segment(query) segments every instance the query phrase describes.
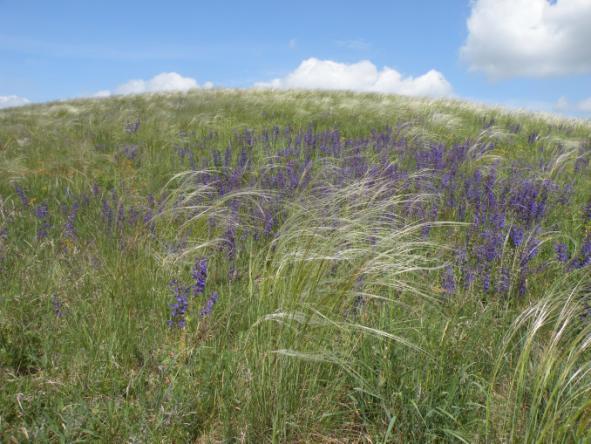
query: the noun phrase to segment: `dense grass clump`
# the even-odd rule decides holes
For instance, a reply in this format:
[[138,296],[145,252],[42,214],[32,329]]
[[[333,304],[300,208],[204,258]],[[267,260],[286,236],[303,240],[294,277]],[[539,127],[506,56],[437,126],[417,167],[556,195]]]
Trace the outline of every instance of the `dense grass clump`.
[[515,113],[456,102],[346,93],[211,91],[177,95],[151,95],[29,106],[0,113],[0,442],[86,442],[591,442],[591,350],[591,125],[584,121]]

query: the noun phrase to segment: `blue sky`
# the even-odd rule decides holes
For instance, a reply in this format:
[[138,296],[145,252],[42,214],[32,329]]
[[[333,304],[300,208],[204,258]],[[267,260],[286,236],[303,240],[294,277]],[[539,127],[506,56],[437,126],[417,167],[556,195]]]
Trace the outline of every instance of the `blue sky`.
[[[246,88],[262,84],[279,88],[338,88],[419,95],[451,96],[490,103],[591,117],[591,48],[591,13],[591,0],[428,0],[343,2],[331,1],[301,1],[297,2],[247,1],[206,2],[184,1],[153,2],[0,0],[0,99],[4,96],[4,103],[35,102],[94,95],[209,86]],[[176,73],[176,77],[161,76],[151,83],[150,79],[163,73]]]

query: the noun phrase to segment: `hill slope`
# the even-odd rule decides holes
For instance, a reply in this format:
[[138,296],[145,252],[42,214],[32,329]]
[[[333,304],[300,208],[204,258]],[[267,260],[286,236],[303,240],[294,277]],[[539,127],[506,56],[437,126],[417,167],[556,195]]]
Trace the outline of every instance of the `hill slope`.
[[234,439],[247,442],[431,442],[568,442],[589,440],[589,365],[591,238],[591,126],[588,122],[486,108],[453,101],[435,101],[365,94],[249,91],[201,91],[185,95],[154,95],[65,102],[0,111],[0,379],[0,440],[140,442],[214,442]]

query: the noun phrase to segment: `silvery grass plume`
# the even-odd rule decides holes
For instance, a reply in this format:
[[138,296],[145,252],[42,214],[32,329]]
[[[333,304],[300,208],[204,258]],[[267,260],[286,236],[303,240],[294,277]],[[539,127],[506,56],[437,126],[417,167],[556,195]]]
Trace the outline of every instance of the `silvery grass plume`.
[[169,263],[202,253],[204,250],[227,246],[229,240],[224,237],[222,227],[233,229],[239,228],[247,230],[256,228],[256,220],[242,217],[239,221],[233,214],[232,207],[234,202],[244,206],[260,208],[260,203],[269,200],[274,193],[255,189],[243,188],[220,196],[214,183],[204,183],[203,177],[215,177],[217,170],[204,170],[183,172],[172,177],[162,191],[164,198],[161,212],[152,218],[156,221],[163,220],[169,222],[174,222],[178,227],[177,236],[180,240],[190,228],[196,228],[187,247],[160,257],[165,263]]
[[[428,299],[437,299],[428,288],[422,288],[413,274],[441,268],[442,264],[435,254],[443,247],[423,239],[419,236],[424,225],[446,227],[462,225],[442,222],[408,224],[402,216],[404,206],[410,201],[430,200],[432,195],[408,195],[397,189],[386,179],[367,177],[343,187],[327,187],[319,192],[307,195],[291,205],[288,217],[280,229],[269,250],[267,261],[274,274],[269,280],[272,285],[287,280],[291,282],[290,286],[299,294],[298,301],[317,301],[324,298],[332,304],[344,304],[350,291],[359,280],[363,280],[366,288],[381,289],[390,294],[407,291]],[[334,282],[344,277],[344,281]],[[302,273],[309,276],[303,278]]]
[[523,311],[514,322],[504,341],[503,347],[499,352],[495,370],[490,383],[487,405],[487,442],[535,443],[550,442],[588,442],[591,438],[589,400],[591,393],[591,326],[588,314],[588,303],[591,296],[591,287],[588,279],[573,283],[572,277],[555,284],[544,297]]
[[[270,395],[266,387],[271,380],[277,385],[290,384],[290,388],[278,392],[273,404],[259,402],[253,407],[258,411],[282,408],[289,409],[293,400],[302,399],[299,390],[325,385],[327,380],[337,384],[353,384],[352,391],[364,399],[373,399],[380,406],[380,396],[373,373],[361,356],[360,349],[385,346],[401,350],[429,361],[431,356],[421,343],[421,333],[413,322],[419,314],[413,310],[419,299],[436,308],[446,297],[443,290],[433,288],[425,277],[445,266],[442,251],[447,247],[422,239],[421,232],[424,224],[407,222],[401,214],[408,200],[429,200],[434,196],[405,194],[386,179],[365,177],[346,186],[317,190],[289,203],[288,216],[267,248],[265,257],[255,259],[264,271],[252,288],[252,302],[258,317],[252,325],[246,347],[250,374],[254,375],[253,390],[255,399],[266,400]],[[457,229],[459,224],[437,223],[435,227],[448,230]],[[323,404],[322,411],[330,411],[335,408]],[[391,316],[392,308],[397,309],[400,316]],[[324,402],[339,402],[327,398]]]

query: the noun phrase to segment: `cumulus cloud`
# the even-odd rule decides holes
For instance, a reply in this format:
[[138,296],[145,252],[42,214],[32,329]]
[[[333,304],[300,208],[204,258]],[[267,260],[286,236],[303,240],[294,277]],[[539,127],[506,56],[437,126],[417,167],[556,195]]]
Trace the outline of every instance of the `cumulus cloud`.
[[117,87],[114,91],[106,90],[102,90],[95,93],[93,97],[107,97],[113,94],[123,95],[147,93],[152,92],[181,91],[181,92],[199,88],[211,89],[213,85],[210,81],[200,86],[195,79],[188,77],[184,77],[175,72],[165,72],[159,74],[148,80],[136,79],[131,80]]
[[11,96],[0,96],[0,109],[5,108],[22,106],[31,103],[28,99],[14,95],[9,95]]
[[555,1],[543,0],[473,0],[471,7],[471,14],[467,21],[468,37],[460,52],[462,57],[469,65],[471,69],[485,72],[490,78],[501,78],[517,76],[525,76],[540,77],[587,73],[591,72],[591,17],[591,0],[559,0]]
[[418,77],[404,77],[397,71],[386,66],[380,70],[370,61],[364,60],[357,63],[347,64],[313,58],[306,59],[293,71],[283,78],[278,78],[268,82],[255,83],[255,87],[264,88],[289,89],[309,89],[346,90],[370,92],[392,93],[413,96],[425,96],[440,97],[452,95],[453,90],[450,84],[440,72],[432,70]]
[[198,88],[198,84],[194,78],[184,77],[174,72],[170,72],[168,73],[162,73],[155,76],[149,80],[132,80],[118,87],[115,91],[118,94],[136,94],[148,92],[175,91],[186,91]]

